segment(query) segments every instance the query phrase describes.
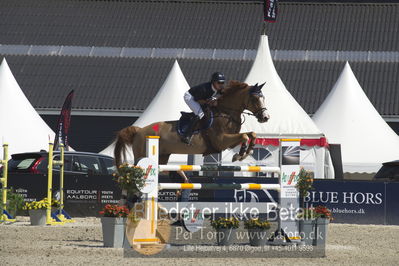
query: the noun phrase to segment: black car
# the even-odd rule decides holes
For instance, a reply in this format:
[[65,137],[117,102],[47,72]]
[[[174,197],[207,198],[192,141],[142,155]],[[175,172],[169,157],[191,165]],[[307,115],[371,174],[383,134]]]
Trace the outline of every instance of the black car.
[[379,170],[374,177],[374,180],[385,181],[399,181],[399,160],[394,161],[388,162],[383,163],[383,165]]
[[[106,204],[114,204],[118,203],[121,193],[114,180],[113,175],[116,169],[112,157],[94,153],[69,151],[64,153],[64,196],[65,208],[68,213],[73,216],[98,216],[98,211]],[[13,154],[8,164],[9,177],[8,178],[8,187],[12,187],[28,201],[40,200],[47,196],[48,172],[48,153],[45,151]],[[53,198],[59,198],[59,176],[60,166],[53,165]],[[53,156],[54,160],[60,160],[60,153],[55,151]]]
[[[64,169],[65,172],[74,172],[86,174],[112,174],[116,171],[113,158],[109,156],[94,153],[84,152],[72,152],[66,151],[64,155],[65,164]],[[21,173],[40,173],[44,174],[47,173],[48,161],[48,153],[44,151],[39,152],[21,153],[12,155],[8,165],[8,169],[10,172]],[[54,160],[60,160],[60,152],[54,151]],[[59,170],[60,166],[54,166],[53,170]]]

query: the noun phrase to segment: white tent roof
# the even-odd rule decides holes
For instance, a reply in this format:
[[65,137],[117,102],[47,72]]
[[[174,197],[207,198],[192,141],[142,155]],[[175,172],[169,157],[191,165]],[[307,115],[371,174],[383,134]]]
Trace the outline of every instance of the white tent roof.
[[190,88],[183,74],[177,61],[176,60],[168,76],[160,89],[154,98],[146,109],[143,113],[133,125],[139,127],[143,127],[156,122],[162,121],[179,120],[181,111],[192,112],[184,101],[183,96],[186,91],[190,89]]
[[[180,112],[183,111],[190,112],[189,108],[185,103],[183,97],[184,93],[190,88],[183,74],[177,61],[176,60],[168,76],[159,91],[146,109],[136,122],[133,124],[134,126],[143,127],[156,122],[163,121],[178,120],[180,117]],[[187,164],[187,155],[172,155],[169,161],[169,164]],[[100,153],[113,156],[114,144],[112,144],[102,151]],[[133,162],[133,154],[129,154],[127,160]]]
[[345,67],[330,93],[312,118],[318,126],[326,135],[330,143],[334,143],[341,144],[341,149],[344,173],[363,172],[372,173],[377,171],[383,162],[399,159],[399,137],[382,118],[367,97],[357,80],[348,63],[346,63]]
[[241,132],[255,131],[259,137],[282,138],[286,137],[309,138],[317,138],[323,136],[322,132],[318,128],[308,115],[288,91],[280,78],[275,68],[272,60],[268,43],[268,36],[262,35],[260,41],[256,57],[251,69],[245,81],[250,85],[257,83],[261,84],[266,82],[262,90],[265,97],[265,103],[271,118],[268,122],[260,124],[253,116],[246,116],[244,124],[242,126]]
[[[55,134],[50,128],[42,119],[30,103],[19,86],[12,73],[5,59],[3,59],[0,68],[0,137],[1,145],[5,143],[9,143],[9,155],[16,153],[38,151],[42,149],[48,150],[49,140],[53,141]],[[4,159],[2,151],[0,153],[0,159]]]

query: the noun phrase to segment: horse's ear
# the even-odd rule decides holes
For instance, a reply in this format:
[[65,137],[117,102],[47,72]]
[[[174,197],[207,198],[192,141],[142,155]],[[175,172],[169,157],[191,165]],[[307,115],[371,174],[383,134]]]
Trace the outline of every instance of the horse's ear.
[[259,94],[261,93],[261,89],[263,85],[261,86],[257,85],[259,84],[257,83],[251,87],[250,92],[252,94]]
[[259,85],[259,88],[262,89],[262,88],[265,84],[267,82],[262,83],[264,84]]

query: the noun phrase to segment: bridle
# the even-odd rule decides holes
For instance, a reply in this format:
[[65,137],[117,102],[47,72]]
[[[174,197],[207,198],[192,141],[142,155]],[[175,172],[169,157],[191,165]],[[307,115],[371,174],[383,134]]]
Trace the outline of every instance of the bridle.
[[[267,111],[267,108],[263,107],[258,110],[255,112],[254,113],[243,111],[241,112],[237,110],[232,108],[231,108],[226,107],[222,108],[230,112],[233,112],[246,115],[253,116],[259,119],[261,115],[262,115],[264,111]],[[244,119],[239,121],[235,119],[230,115],[218,115],[213,117],[223,117],[228,118],[234,122],[241,125],[244,124],[245,120],[245,116],[244,115]],[[249,106],[248,102],[245,106],[244,104],[244,110]]]
[[[262,118],[261,115],[268,109],[264,107],[259,108],[256,112],[250,112],[240,111],[232,108],[224,107],[222,108],[226,110],[226,111],[231,112],[247,115],[256,117],[258,120]],[[242,125],[245,121],[245,115],[243,120],[241,118],[239,122],[238,120],[233,118],[233,116],[229,115],[217,115],[213,117],[215,118],[218,117],[222,117],[227,118],[232,121],[240,125]],[[250,104],[249,105],[250,98],[248,98],[246,104],[244,104],[243,109],[243,110],[247,109]],[[250,93],[250,95],[256,95],[260,97],[264,98],[262,92],[258,92],[260,93]],[[218,108],[218,109],[222,111],[222,110]]]
[[[260,116],[264,113],[262,112],[267,111],[267,108],[265,107],[261,107],[260,109],[255,112],[250,113],[248,112],[244,112],[243,110],[242,114],[245,114],[250,116],[254,116],[258,119],[262,118]],[[249,104],[249,98],[247,102],[248,103],[244,106],[244,110],[248,108]],[[258,96],[264,98],[263,94],[261,93],[259,93]]]
[[250,115],[254,116],[259,119],[260,117],[260,115],[262,115],[264,111],[267,111],[267,108],[263,107],[264,108],[260,108],[257,112],[253,113],[249,113],[243,112],[243,114]]

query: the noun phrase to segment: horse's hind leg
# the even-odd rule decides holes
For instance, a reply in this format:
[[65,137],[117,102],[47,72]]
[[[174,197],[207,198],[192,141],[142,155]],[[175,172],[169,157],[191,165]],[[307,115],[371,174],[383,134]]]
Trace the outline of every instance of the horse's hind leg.
[[[141,142],[137,140],[138,141],[134,143],[132,149],[133,149],[134,159],[135,164],[136,166],[139,161],[139,160],[145,157],[146,157],[146,150],[145,141],[143,137],[141,140]],[[138,140],[138,137],[136,137],[135,140],[135,142],[137,138]]]
[[160,155],[159,156],[159,164],[162,165],[166,165],[168,163],[169,159],[169,158],[171,154],[162,154]]

